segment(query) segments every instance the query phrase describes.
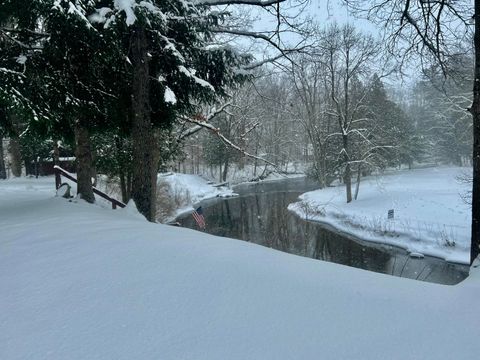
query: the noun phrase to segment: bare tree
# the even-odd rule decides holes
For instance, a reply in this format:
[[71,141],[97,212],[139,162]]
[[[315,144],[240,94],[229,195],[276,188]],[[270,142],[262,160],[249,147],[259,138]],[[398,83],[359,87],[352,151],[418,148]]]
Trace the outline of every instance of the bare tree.
[[473,118],[473,174],[472,197],[472,232],[470,261],[473,262],[480,252],[480,0],[475,0],[472,7],[471,1],[430,0],[415,1],[407,0],[376,0],[372,1],[360,0],[344,0],[351,8],[385,26],[387,42],[391,49],[397,49],[402,64],[408,58],[415,57],[424,64],[428,60],[435,62],[441,67],[444,75],[448,77],[449,71],[447,59],[458,52],[457,44],[460,40],[469,38],[473,28],[474,39],[473,45],[475,56],[473,86],[473,101],[471,106],[468,110]]
[[352,164],[354,160],[352,138],[354,134],[359,135],[360,131],[356,125],[363,120],[360,111],[365,99],[366,91],[359,93],[357,84],[362,77],[368,77],[373,63],[380,50],[379,44],[370,36],[362,35],[351,25],[345,25],[341,28],[337,25],[332,25],[325,33],[319,47],[323,55],[323,60],[327,70],[326,86],[330,95],[331,106],[331,113],[336,119],[341,140],[341,149],[339,154],[343,169],[343,179],[346,186],[346,199],[347,203],[352,201],[351,179],[352,175]]
[[321,188],[328,186],[333,179],[333,171],[332,156],[333,150],[331,144],[336,130],[333,116],[328,112],[329,108],[329,96],[326,89],[324,80],[327,76],[326,68],[322,59],[317,56],[303,55],[296,60],[291,69],[291,75],[295,90],[299,100],[297,107],[298,116],[299,120],[302,125],[309,143],[312,147],[313,155],[313,174],[319,182]]

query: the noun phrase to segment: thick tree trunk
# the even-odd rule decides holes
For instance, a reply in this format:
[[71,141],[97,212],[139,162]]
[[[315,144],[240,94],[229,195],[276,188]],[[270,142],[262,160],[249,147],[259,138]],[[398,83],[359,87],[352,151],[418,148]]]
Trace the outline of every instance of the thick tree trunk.
[[133,65],[133,100],[132,104],[133,112],[132,137],[133,145],[133,167],[132,196],[139,211],[150,221],[154,222],[156,214],[156,193],[157,161],[155,137],[150,117],[149,84],[149,63],[146,32],[141,26],[137,26],[132,29],[131,42],[131,58]]
[[74,130],[76,150],[77,172],[77,196],[86,201],[92,203],[95,201],[91,179],[92,171],[92,159],[90,139],[88,129],[82,125],[80,121],[76,121]]
[[3,145],[3,135],[0,131],[0,179],[6,179],[7,176],[6,171],[4,156]]
[[346,193],[347,203],[351,202],[352,200],[351,178],[351,170],[350,161],[348,153],[348,137],[347,135],[343,135],[343,145],[344,157],[345,167],[344,178],[344,182],[346,186]]
[[473,103],[471,108],[471,112],[473,117],[473,175],[472,198],[472,220],[471,255],[471,264],[479,254],[480,236],[480,0],[475,0],[475,29],[474,38],[475,60],[474,76],[473,97]]
[[19,139],[15,137],[11,137],[9,143],[9,151],[11,163],[11,167],[12,175],[16,177],[20,177],[22,173],[22,165],[21,152],[20,148]]

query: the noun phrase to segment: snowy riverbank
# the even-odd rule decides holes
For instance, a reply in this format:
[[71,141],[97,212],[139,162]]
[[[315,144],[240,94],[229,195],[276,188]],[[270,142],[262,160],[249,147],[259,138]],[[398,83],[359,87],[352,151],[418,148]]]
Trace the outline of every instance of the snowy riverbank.
[[[472,171],[468,168],[452,168],[440,167],[394,172],[381,177],[372,177],[362,180],[358,200],[348,204],[345,200],[345,186],[338,186],[306,193],[301,196],[299,202],[290,205],[289,209],[295,212],[300,216],[307,219],[324,222],[366,240],[399,246],[412,252],[441,257],[448,261],[463,263],[469,263],[470,233],[471,219],[470,206],[464,202],[461,195],[469,193],[470,185],[460,182],[457,178]],[[388,220],[387,214],[390,209],[394,209],[394,220]]]
[[4,360],[29,359],[42,360],[71,359],[190,359],[194,360],[257,359],[396,359],[474,359],[480,351],[480,310],[476,303],[480,293],[480,272],[474,268],[470,277],[457,286],[445,286],[403,279],[291,255],[241,241],[216,237],[200,232],[146,222],[130,210],[114,210],[53,197],[53,178],[0,180],[0,358]]
[[[171,221],[182,214],[192,212],[201,201],[213,198],[220,197],[224,198],[238,195],[232,189],[232,184],[228,181],[224,183],[216,184],[212,181],[208,181],[203,177],[199,175],[176,173],[168,172],[170,173],[162,173],[158,174],[158,181],[159,193],[164,192],[166,197],[174,200],[172,204],[175,209],[167,216],[165,216],[166,222]],[[266,178],[255,182],[243,181],[234,185],[241,185],[284,180],[294,178],[304,177],[304,174],[288,174],[270,173]],[[159,206],[162,212],[162,205],[165,206],[165,202]]]
[[[165,217],[166,222],[171,221],[181,214],[185,213],[192,212],[199,203],[204,200],[217,197],[230,197],[236,195],[230,187],[226,186],[219,186],[197,175],[177,173],[160,173],[157,178],[158,180],[159,193],[164,192],[165,196],[171,200],[174,200],[171,206],[173,206],[172,212]],[[160,212],[165,204],[160,203]]]

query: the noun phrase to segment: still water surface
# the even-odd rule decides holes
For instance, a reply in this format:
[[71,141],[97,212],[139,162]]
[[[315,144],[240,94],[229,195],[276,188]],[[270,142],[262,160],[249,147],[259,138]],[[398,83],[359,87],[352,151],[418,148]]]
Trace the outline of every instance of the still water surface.
[[[206,232],[215,235],[239,239],[298,255],[392,275],[425,281],[453,285],[468,277],[468,266],[449,263],[437,258],[429,257],[422,259],[414,259],[409,257],[406,251],[395,247],[362,241],[344,233],[339,232],[323,224],[303,220],[286,209],[289,204],[296,201],[301,193],[315,189],[315,183],[302,178],[274,182],[239,186],[234,189],[241,196],[233,198],[211,200],[202,203],[207,226]],[[178,219],[182,226],[197,229],[196,223],[191,215],[186,215]]]

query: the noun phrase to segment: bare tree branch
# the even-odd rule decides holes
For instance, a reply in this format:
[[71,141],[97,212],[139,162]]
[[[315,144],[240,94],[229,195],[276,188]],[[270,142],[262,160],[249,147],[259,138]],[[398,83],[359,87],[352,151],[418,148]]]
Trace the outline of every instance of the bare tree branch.
[[249,153],[231,141],[222,134],[218,128],[211,124],[207,122],[199,120],[189,117],[182,117],[182,120],[192,123],[203,128],[208,129],[211,133],[215,135],[225,144],[233,149],[250,158],[262,161],[269,165],[273,166],[274,168],[278,168],[275,164],[263,158]]
[[207,5],[211,6],[228,5],[247,5],[265,7],[273,5],[279,4],[287,0],[199,0],[194,4],[199,5]]

